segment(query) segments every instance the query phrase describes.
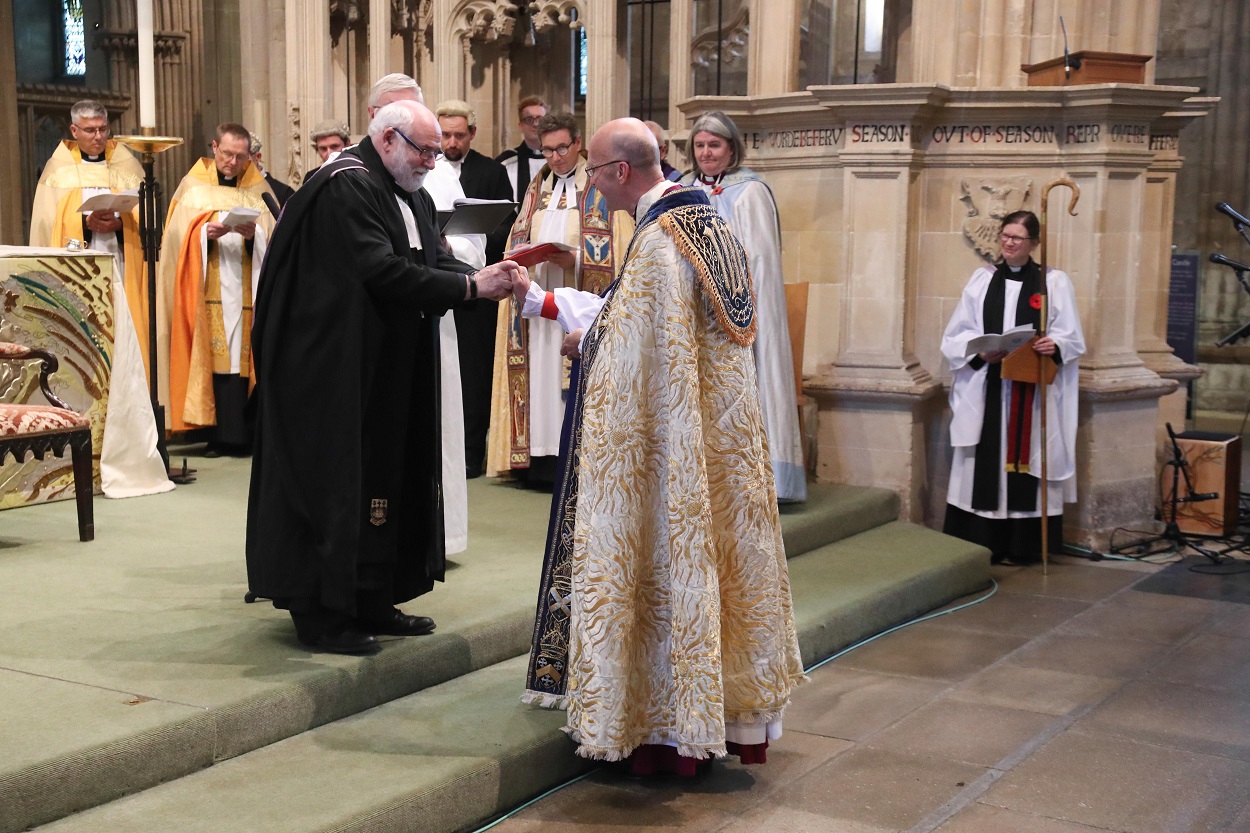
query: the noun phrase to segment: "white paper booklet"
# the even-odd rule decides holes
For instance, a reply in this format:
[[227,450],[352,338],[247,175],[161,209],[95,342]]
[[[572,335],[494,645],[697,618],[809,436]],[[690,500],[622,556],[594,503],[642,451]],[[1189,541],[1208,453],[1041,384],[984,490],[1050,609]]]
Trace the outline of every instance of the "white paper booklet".
[[260,211],[250,208],[240,206],[231,209],[227,215],[221,221],[223,224],[232,228],[255,222],[260,215]]
[[121,213],[128,213],[138,205],[138,190],[129,190],[116,193],[101,193],[91,197],[84,201],[79,208],[79,213],[88,214],[98,211],[111,211]]
[[1035,328],[1029,324],[1024,324],[1013,328],[1001,334],[984,334],[971,339],[967,344],[965,356],[973,356],[980,353],[1005,352],[1010,353],[1027,343],[1037,334]]

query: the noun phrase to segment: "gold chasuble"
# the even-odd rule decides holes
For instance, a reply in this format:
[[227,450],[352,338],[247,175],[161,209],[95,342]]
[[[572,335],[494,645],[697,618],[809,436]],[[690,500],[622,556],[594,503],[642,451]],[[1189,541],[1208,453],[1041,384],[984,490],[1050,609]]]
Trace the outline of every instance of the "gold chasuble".
[[[567,729],[581,756],[618,761],[644,745],[672,745],[684,757],[700,759],[776,737],[793,688],[804,680],[773,478],[750,345],[755,335],[752,280],[741,245],[704,196],[686,190],[658,199],[637,230],[605,305],[585,336],[569,443],[569,465],[576,479],[558,484],[525,700],[568,709]],[[567,543],[571,550],[567,571],[557,554]]]
[[[235,373],[254,381],[250,353],[253,286],[275,223],[261,195],[273,192],[256,166],[250,164],[237,176],[236,185],[221,185],[213,158],[201,158],[186,175],[173,195],[167,217],[158,272],[158,346],[160,357],[162,401],[169,403],[167,427],[177,432],[217,424],[212,375]],[[204,226],[237,206],[259,210],[255,235],[250,247],[235,233],[209,242]],[[232,350],[222,304],[226,295],[241,299],[241,323],[238,346]]]
[[[559,356],[557,323],[524,320],[514,299],[501,303],[497,327],[490,424],[486,466],[489,476],[530,467],[531,456],[555,456],[563,415],[561,392],[568,392],[569,362]],[[576,269],[562,270],[551,263],[531,267],[531,274],[547,289],[563,286],[601,294],[614,279],[619,261],[634,230],[634,220],[625,212],[610,212],[602,194],[588,185],[584,160],[580,160],[568,182],[573,188],[559,187],[556,175],[546,166],[530,184],[509,237],[509,250],[523,245],[555,240],[578,248]],[[564,223],[551,223],[550,213],[565,211]],[[537,338],[536,326],[550,331]],[[568,200],[569,190],[575,191],[575,204]]]
[[[37,247],[64,247],[70,239],[83,240],[86,233],[79,208],[88,196],[107,191],[116,193],[138,189],[143,180],[143,171],[140,163],[127,148],[112,140],[106,143],[104,164],[84,162],[77,141],[65,140],[60,143],[44,167],[34,196],[29,243]],[[122,213],[122,251],[124,266],[123,284],[132,319],[135,323],[144,362],[148,367],[148,354],[146,272],[138,223],[138,206],[130,212]]]

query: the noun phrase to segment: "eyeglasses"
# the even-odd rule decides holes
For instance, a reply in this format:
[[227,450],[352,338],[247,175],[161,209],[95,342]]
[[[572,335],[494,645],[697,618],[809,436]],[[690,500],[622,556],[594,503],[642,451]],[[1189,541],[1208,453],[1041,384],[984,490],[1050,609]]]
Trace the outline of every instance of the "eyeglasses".
[[397,128],[392,128],[396,134],[400,136],[404,141],[416,151],[421,158],[426,159],[432,163],[439,161],[443,156],[440,148],[425,148],[416,144],[401,131]]
[[531,116],[529,117],[524,117],[520,119],[520,122],[528,126],[536,126],[540,122],[543,117],[541,116]]
[[553,157],[564,158],[571,151],[571,145],[567,144],[563,144],[555,148],[542,147],[541,152],[544,157],[549,159]]
[[1002,244],[1015,243],[1022,244],[1031,240],[1033,238],[1004,234],[1000,234],[999,239]]
[[585,171],[588,178],[593,176],[598,171],[607,166],[622,163],[629,164],[627,160],[621,159],[617,159],[591,166],[590,164],[586,166]]
[[77,131],[93,136],[109,135],[110,130],[109,126],[89,127],[78,125],[74,125]]
[[236,153],[229,153],[217,148],[214,153],[224,161],[239,162],[248,161],[250,158],[250,152]]

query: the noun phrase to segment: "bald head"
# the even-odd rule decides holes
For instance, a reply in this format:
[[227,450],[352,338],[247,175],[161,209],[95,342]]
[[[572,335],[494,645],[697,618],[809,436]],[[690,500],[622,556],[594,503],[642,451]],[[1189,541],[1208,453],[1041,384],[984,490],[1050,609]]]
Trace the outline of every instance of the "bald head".
[[609,122],[596,131],[589,144],[587,168],[594,169],[593,183],[606,197],[610,209],[633,212],[642,195],[663,180],[658,145],[650,130],[642,121],[632,118],[624,118]]

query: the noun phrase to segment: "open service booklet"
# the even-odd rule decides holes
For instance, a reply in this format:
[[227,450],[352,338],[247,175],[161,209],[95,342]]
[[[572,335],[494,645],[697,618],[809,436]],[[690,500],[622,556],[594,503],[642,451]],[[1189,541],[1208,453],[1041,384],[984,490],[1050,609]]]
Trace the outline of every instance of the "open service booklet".
[[234,228],[250,223],[254,223],[261,214],[259,210],[242,206],[236,206],[229,211],[220,221],[224,225]]
[[119,213],[125,213],[134,209],[138,203],[138,190],[128,190],[115,193],[103,193],[97,194],[85,200],[80,206],[78,211],[84,214],[90,214],[96,211],[111,211]]
[[1013,328],[1001,334],[990,333],[975,337],[968,342],[965,353],[966,357],[982,353],[1004,352],[1009,353],[1013,352],[1030,341],[1036,334],[1035,328],[1029,324],[1023,324]]
[[438,219],[441,232],[446,235],[483,234],[492,234],[500,225],[516,208],[516,203],[510,200],[493,200],[463,197],[454,200],[452,211],[438,211]]

